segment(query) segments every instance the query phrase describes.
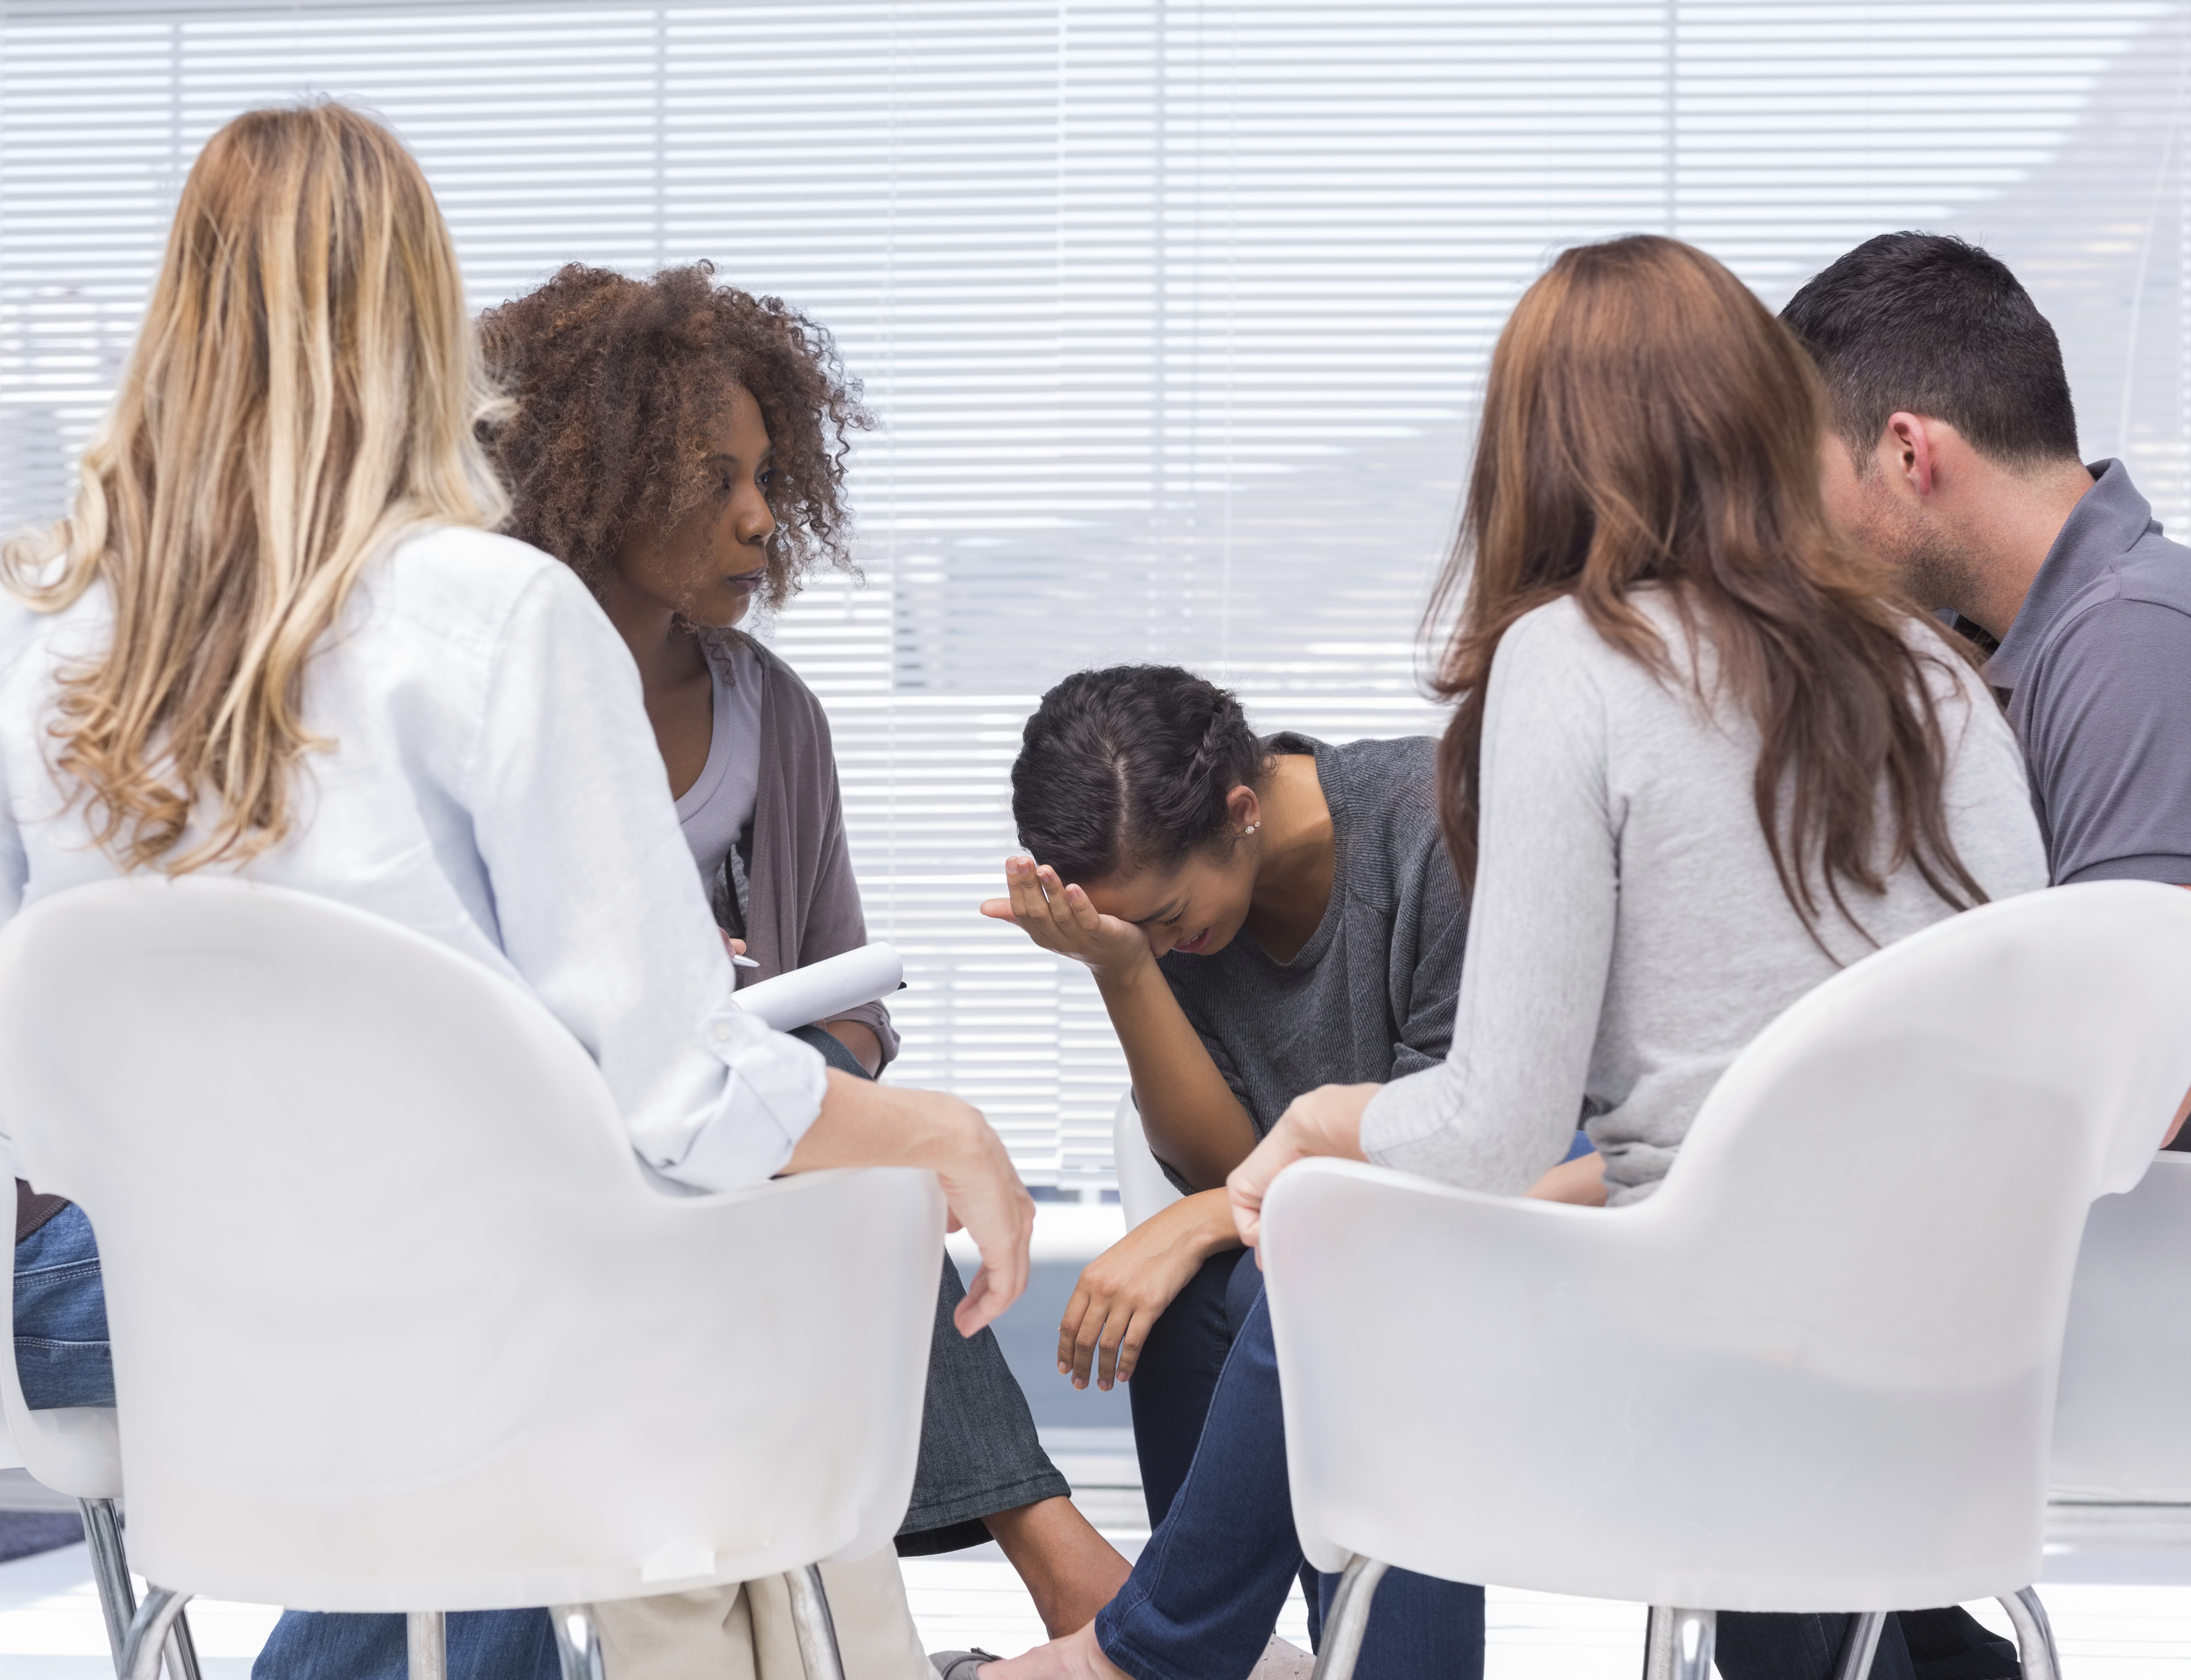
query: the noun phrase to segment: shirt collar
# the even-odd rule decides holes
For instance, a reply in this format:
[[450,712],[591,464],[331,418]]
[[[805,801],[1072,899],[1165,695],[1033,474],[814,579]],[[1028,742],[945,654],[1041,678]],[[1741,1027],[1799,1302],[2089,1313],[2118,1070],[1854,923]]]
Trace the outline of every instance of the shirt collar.
[[1983,671],[1986,681],[1999,691],[2014,691],[2026,666],[2063,611],[2084,589],[2148,534],[2160,531],[2148,503],[2136,488],[2122,463],[2111,458],[2087,466],[2095,483],[2075,504],[2055,540],[2017,616]]

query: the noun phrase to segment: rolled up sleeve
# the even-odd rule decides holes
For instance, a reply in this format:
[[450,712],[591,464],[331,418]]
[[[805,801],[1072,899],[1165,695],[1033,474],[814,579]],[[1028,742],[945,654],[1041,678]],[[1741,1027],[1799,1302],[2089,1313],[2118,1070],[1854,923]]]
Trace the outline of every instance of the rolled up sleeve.
[[781,1170],[819,1111],[826,1085],[824,1060],[810,1047],[766,1028],[734,1002],[734,973],[681,834],[630,654],[583,585],[560,567],[544,572],[521,598],[502,635],[482,710],[469,800],[478,850],[489,871],[501,947],[517,973],[595,1058],[638,1153],[663,1176],[709,1191],[758,1183]]

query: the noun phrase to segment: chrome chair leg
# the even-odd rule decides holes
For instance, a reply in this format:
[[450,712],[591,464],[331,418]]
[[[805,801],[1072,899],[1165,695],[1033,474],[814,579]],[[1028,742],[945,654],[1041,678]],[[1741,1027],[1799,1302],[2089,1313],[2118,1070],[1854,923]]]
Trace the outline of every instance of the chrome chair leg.
[[794,1626],[806,1680],[845,1680],[842,1660],[825,1587],[818,1566],[811,1564],[786,1573],[783,1577],[788,1591]]
[[137,1608],[122,1540],[115,1501],[106,1499],[84,1499],[77,1502],[117,1674],[126,1680],[124,1652],[131,1625]]
[[166,1643],[168,1680],[202,1680],[193,1637],[186,1613],[179,1609],[172,1625]]
[[181,1617],[189,1596],[149,1584],[146,1598],[136,1610],[125,1640],[118,1680],[158,1680],[161,1660],[175,1624]]
[[[586,1605],[555,1605],[549,1613],[556,1639],[562,1680],[605,1680],[605,1666],[597,1630]],[[420,1680],[415,1670],[411,1680]]]
[[1312,1680],[1351,1680],[1362,1649],[1376,1588],[1390,1565],[1356,1554],[1348,1559],[1334,1596],[1331,1611],[1324,1623]]
[[1865,1680],[1869,1673],[1889,1612],[1869,1612],[1852,1615],[1833,1680]]
[[[124,1647],[137,1607],[116,1502],[107,1498],[77,1501],[117,1677],[124,1676]],[[187,1617],[179,1612],[165,1646],[169,1680],[202,1680],[198,1661]]]
[[447,1680],[446,1615],[441,1611],[411,1611],[406,1616],[407,1680]]
[[1716,1629],[1716,1611],[1653,1605],[1648,1610],[1643,1670],[1644,1680],[1711,1680]]
[[2011,1619],[2016,1636],[2020,1665],[2024,1680],[2061,1680],[2061,1666],[2046,1611],[2034,1588],[2028,1586],[2012,1595],[2003,1595],[1998,1600]]

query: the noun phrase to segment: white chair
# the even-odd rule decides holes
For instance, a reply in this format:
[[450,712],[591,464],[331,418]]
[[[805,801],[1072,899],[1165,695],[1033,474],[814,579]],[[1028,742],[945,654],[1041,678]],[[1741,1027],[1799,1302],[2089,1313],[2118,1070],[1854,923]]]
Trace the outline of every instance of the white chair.
[[[117,1676],[122,1674],[127,1634],[138,1607],[121,1525],[122,1477],[115,1412],[110,1408],[62,1408],[31,1412],[25,1401],[14,1357],[13,1269],[0,1284],[0,1401],[9,1463],[20,1465],[42,1485],[77,1500]],[[167,1654],[171,1680],[201,1680],[196,1655],[187,1618],[179,1613],[169,1636]],[[14,1178],[11,1148],[0,1137],[0,1187]]]
[[2144,883],[2105,883],[2022,897],[1952,919],[1856,964],[1789,1008],[1744,1052],[1710,1094],[1661,1189],[1641,1204],[1606,1211],[1477,1193],[1348,1162],[1308,1161],[1279,1176],[1266,1202],[1263,1257],[1285,1401],[1292,1501],[1306,1554],[1321,1569],[1346,1572],[1317,1671],[1329,1680],[1350,1674],[1377,1575],[1393,1564],[1437,1577],[1646,1603],[1653,1607],[1647,1673],[1708,1676],[1715,1611],[1858,1612],[1842,1671],[1860,1676],[1889,1609],[2003,1595],[2017,1620],[2031,1680],[2052,1680],[2052,1651],[2023,1584],[2038,1578],[2057,1370],[2080,1238],[2093,1198],[2138,1181],[2191,1077],[2191,894]]
[[134,1550],[153,1588],[131,1629],[128,1680],[152,1680],[156,1651],[188,1593],[324,1610],[408,1612],[416,1680],[439,1680],[445,1611],[550,1605],[569,1671],[599,1671],[584,1604],[786,1575],[811,1675],[842,1680],[816,1562],[870,1555],[890,1542],[910,1495],[944,1213],[933,1176],[901,1170],[811,1174],[731,1194],[680,1196],[646,1179],[591,1059],[557,1021],[520,988],[399,925],[310,896],[219,880],[101,884],[37,903],[0,931],[0,1119],[32,1182],[81,1202],[100,1235]]
[[2184,1303],[2191,1298],[2191,1155],[2167,1153],[2158,1157],[2136,1187],[2094,1204],[2080,1252],[2064,1340],[2054,1430],[2045,1579],[2191,1585],[2191,1439],[2182,1427],[2183,1396],[2191,1391],[2191,1327],[2184,1320]]
[[1131,1087],[1121,1095],[1114,1113],[1113,1132],[1114,1164],[1118,1183],[1122,1216],[1129,1230],[1183,1198],[1163,1172],[1149,1148]]

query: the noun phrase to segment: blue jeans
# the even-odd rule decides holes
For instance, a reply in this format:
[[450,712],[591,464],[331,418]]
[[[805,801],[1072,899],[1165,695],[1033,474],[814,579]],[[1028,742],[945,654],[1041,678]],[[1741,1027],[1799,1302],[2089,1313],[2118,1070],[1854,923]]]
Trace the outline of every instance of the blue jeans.
[[111,1358],[97,1248],[88,1220],[80,1207],[71,1203],[15,1245],[14,1304],[15,1358],[26,1403],[33,1410],[76,1406],[111,1407],[115,1404]]
[[[1253,1258],[1243,1258],[1224,1278],[1216,1303],[1255,1283],[1255,1294],[1230,1341],[1186,1475],[1158,1514],[1160,1489],[1149,1494],[1154,1530],[1124,1586],[1096,1618],[1097,1640],[1110,1660],[1138,1680],[1244,1680],[1265,1648],[1294,1577],[1305,1568],[1293,1521],[1278,1372],[1267,1309]],[[1357,1671],[1364,1680],[1481,1679],[1483,1655],[1482,1589],[1394,1569],[1378,1589]],[[1312,1630],[1319,1631],[1340,1578],[1319,1575],[1309,1599]],[[1160,1443],[1155,1458],[1160,1476],[1166,1455]],[[1136,1404],[1137,1438],[1143,1409]]]
[[1261,1276],[1251,1250],[1238,1249],[1219,1253],[1205,1261],[1150,1329],[1127,1387],[1144,1495],[1152,1530],[1163,1522],[1190,1469],[1226,1361],[1261,1293]]
[[[15,1357],[26,1402],[32,1409],[116,1404],[99,1254],[89,1222],[81,1209],[71,1204],[15,1246]],[[407,1680],[407,1620],[401,1615],[344,1615],[284,1611],[254,1664],[252,1680]],[[543,1609],[452,1614],[446,1620],[450,1680],[560,1680],[552,1626]]]

